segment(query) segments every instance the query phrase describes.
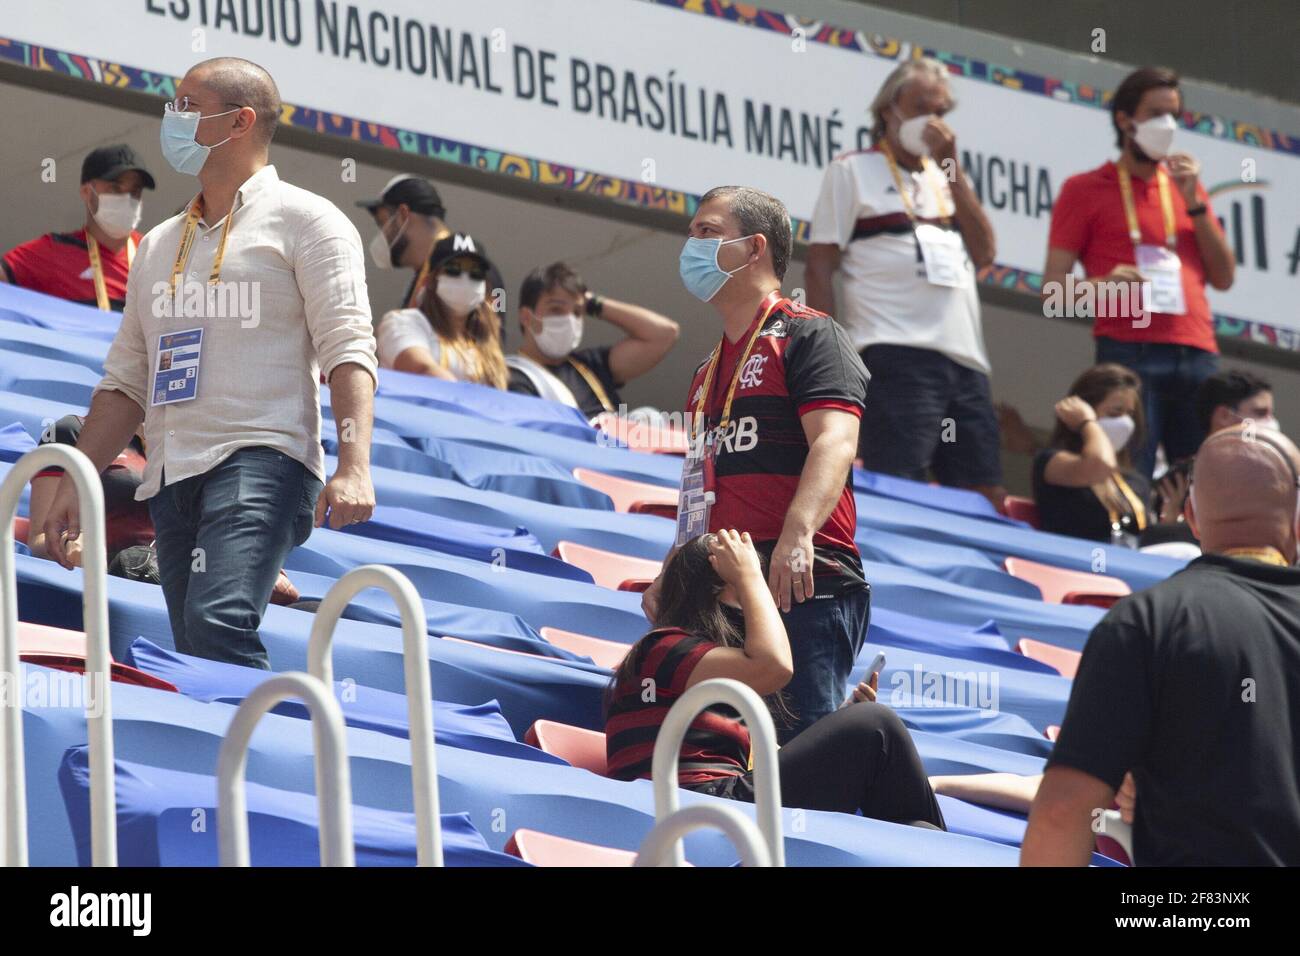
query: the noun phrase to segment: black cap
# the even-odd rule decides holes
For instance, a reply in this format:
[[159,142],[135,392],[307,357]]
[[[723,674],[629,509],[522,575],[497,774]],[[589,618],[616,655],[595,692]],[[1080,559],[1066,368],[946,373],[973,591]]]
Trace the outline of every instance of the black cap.
[[379,198],[357,201],[356,206],[367,209],[372,215],[380,205],[395,207],[405,204],[414,212],[445,219],[445,209],[437,189],[426,179],[406,174],[402,174],[392,178],[385,186]]
[[81,176],[81,184],[96,179],[113,181],[126,172],[134,170],[141,174],[145,188],[154,189],[156,185],[153,177],[143,165],[131,147],[125,144],[115,144],[95,149],[90,152],[83,161]]
[[431,271],[435,271],[444,263],[454,258],[466,257],[479,262],[487,271],[493,267],[487,255],[485,247],[468,234],[454,233],[437,242],[434,247],[428,260]]

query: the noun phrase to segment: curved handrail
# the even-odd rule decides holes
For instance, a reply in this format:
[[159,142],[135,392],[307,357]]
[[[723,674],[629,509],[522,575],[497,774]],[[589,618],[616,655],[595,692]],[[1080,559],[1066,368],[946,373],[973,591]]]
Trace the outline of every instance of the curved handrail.
[[[26,453],[12,466],[0,487],[0,660],[5,675],[18,684],[18,612],[13,521],[23,489],[40,470],[57,465],[71,475],[78,496],[82,542],[83,582],[83,628],[87,645],[85,675],[87,729],[89,746],[92,865],[99,867],[117,866],[116,810],[111,699],[111,667],[106,586],[106,564],[104,503],[101,480],[87,456],[69,445],[47,444]],[[4,866],[27,866],[28,860],[25,773],[22,726],[22,695],[9,706],[0,706],[0,752],[0,826],[3,830],[0,859]]]
[[308,645],[308,671],[332,690],[333,684],[332,651],[333,634],[338,620],[350,601],[360,592],[372,587],[382,588],[392,596],[401,615],[409,731],[412,754],[413,803],[417,826],[417,866],[443,866],[432,708],[432,695],[429,672],[427,623],[421,598],[410,580],[395,569],[380,565],[365,565],[346,572],[326,593],[315,614]]
[[[691,724],[699,713],[715,704],[725,704],[739,711],[749,730],[754,756],[755,805],[757,825],[767,844],[772,866],[785,866],[781,821],[780,783],[775,729],[766,705],[753,689],[737,680],[718,678],[704,681],[687,690],[673,705],[661,726],[655,745],[652,764],[652,774],[657,822],[661,822],[678,810],[678,769],[681,744]],[[674,843],[670,863],[675,866],[683,865],[684,858],[680,843]]]
[[219,750],[217,772],[219,858],[221,866],[249,867],[250,858],[245,779],[247,753],[253,732],[263,716],[283,700],[302,699],[310,712],[316,746],[316,770],[321,866],[355,866],[352,819],[350,775],[346,749],[346,732],[342,712],[329,687],[311,675],[300,672],[288,672],[274,676],[255,687],[238,707]]
[[725,833],[739,852],[742,864],[751,867],[772,867],[771,857],[765,840],[754,823],[736,807],[717,804],[698,804],[677,811],[659,820],[642,842],[633,865],[642,867],[683,864],[667,862],[672,860],[681,840],[689,833],[700,828],[717,828]]

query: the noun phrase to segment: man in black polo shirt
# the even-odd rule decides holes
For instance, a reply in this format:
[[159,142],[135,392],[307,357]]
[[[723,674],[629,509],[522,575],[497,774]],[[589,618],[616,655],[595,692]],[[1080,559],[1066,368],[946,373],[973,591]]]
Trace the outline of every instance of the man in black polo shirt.
[[[542,397],[578,408],[590,421],[605,412],[616,412],[622,401],[618,389],[653,369],[671,349],[679,334],[678,323],[646,308],[593,294],[575,271],[562,261],[532,271],[520,287],[520,323],[523,339],[519,352],[506,358],[510,370],[509,391]],[[623,332],[624,337],[614,345],[580,348],[587,315],[609,323]]]
[[1092,844],[1094,819],[1109,805],[1127,770],[1135,778],[1134,858],[1139,865],[1300,865],[1300,754],[1300,569],[1295,567],[1300,521],[1300,452],[1282,433],[1246,424],[1215,433],[1199,448],[1187,516],[1206,553],[1163,583],[1120,601],[1092,631],[1082,658],[1061,732],[1031,811],[1021,859],[1024,865],[1086,865]]

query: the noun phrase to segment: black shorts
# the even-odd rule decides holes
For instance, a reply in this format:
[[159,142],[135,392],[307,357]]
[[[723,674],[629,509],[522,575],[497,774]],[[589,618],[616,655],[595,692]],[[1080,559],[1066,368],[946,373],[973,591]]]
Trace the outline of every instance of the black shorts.
[[934,479],[946,486],[965,487],[1001,485],[1000,434],[987,375],[960,364],[934,350],[887,344],[867,346],[860,354],[871,375],[860,431],[859,453],[867,470],[919,481]]

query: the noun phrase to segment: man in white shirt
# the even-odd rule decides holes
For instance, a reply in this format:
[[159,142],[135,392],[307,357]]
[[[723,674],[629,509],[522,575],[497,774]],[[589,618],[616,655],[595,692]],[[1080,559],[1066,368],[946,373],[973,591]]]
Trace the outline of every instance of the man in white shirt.
[[[242,59],[220,58],[199,63],[185,75],[163,116],[162,153],[178,172],[199,176],[201,191],[183,212],[152,229],[140,243],[128,281],[125,311],[77,444],[99,471],[113,461],[143,421],[147,463],[137,498],[148,501],[155,530],[160,575],[177,650],[193,655],[267,669],[267,656],[256,631],[286,554],[328,518],[332,528],[369,519],[375,505],[369,460],[376,364],[360,237],[347,218],[329,201],[281,181],[267,155],[280,110],[278,90],[266,70]],[[79,508],[71,478],[62,478],[44,528],[51,557],[68,567],[65,543],[79,537]],[[328,379],[340,441],[337,469],[325,483],[319,381],[322,371]]]
[[[917,480],[928,480],[931,474],[942,484],[977,489],[1000,507],[1006,492],[1001,483],[999,432],[989,386],[990,365],[984,345],[976,285],[976,270],[994,262],[994,231],[959,164],[954,133],[942,118],[954,106],[944,66],[933,59],[906,61],[886,78],[871,107],[875,122],[872,148],[838,157],[827,167],[813,218],[806,275],[809,306],[841,317],[872,376],[862,421],[860,454],[867,469]],[[846,300],[837,310],[832,279],[840,271]]]

